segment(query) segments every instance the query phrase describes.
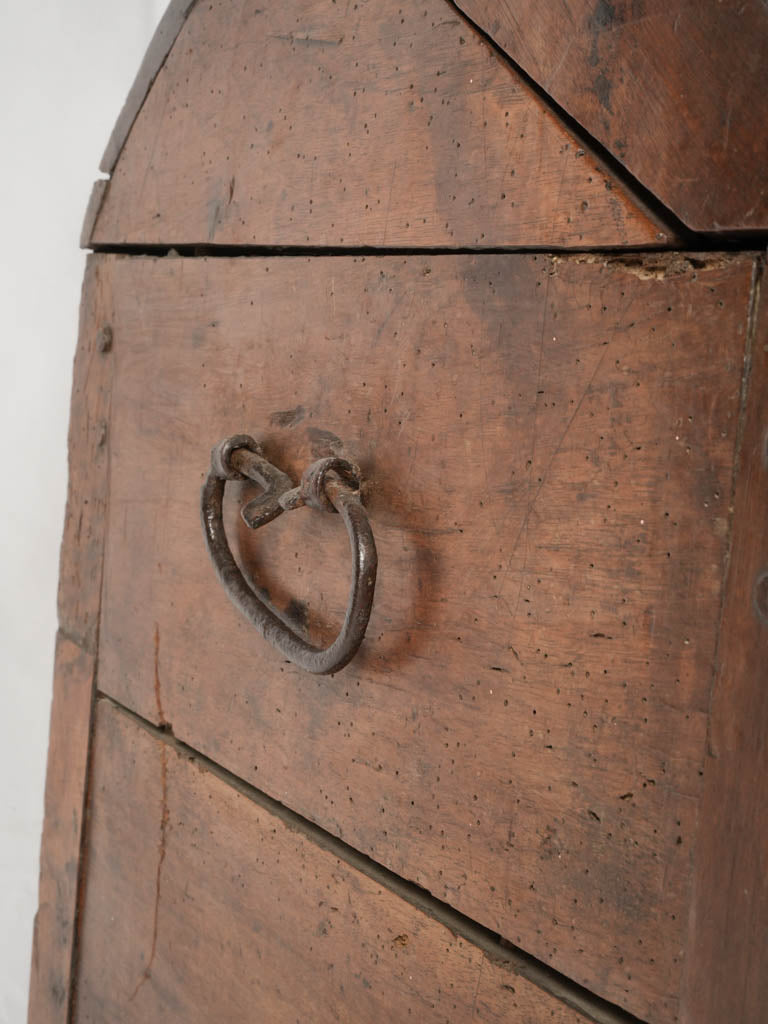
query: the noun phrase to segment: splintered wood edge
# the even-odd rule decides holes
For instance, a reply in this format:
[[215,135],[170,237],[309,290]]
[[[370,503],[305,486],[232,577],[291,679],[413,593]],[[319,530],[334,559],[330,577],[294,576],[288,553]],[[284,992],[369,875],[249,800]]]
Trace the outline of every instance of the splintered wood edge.
[[131,128],[157,75],[162,67],[184,23],[197,0],[171,0],[157,27],[111,134],[99,166],[100,170],[106,174],[111,174],[115,166]]

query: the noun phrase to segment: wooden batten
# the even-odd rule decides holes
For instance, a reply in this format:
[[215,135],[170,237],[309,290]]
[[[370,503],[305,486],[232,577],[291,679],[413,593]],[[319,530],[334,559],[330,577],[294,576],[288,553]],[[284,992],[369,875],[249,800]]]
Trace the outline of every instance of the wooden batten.
[[169,0],[168,6],[157,27],[135,79],[113,129],[99,166],[100,170],[108,175],[112,173],[131,129],[151,88],[153,83],[191,10],[198,0]]
[[580,248],[669,245],[675,233],[647,211],[490,46],[443,0],[426,0],[415,8],[391,0],[354,6],[300,0],[267,7],[253,0],[193,6],[156,77],[142,73],[140,81],[153,83],[142,103],[128,102],[130,110],[140,107],[112,171],[111,182],[89,240],[90,244],[354,247],[519,247]]
[[78,350],[75,357],[69,436],[69,487],[61,553],[59,591],[59,633],[57,638],[40,871],[39,906],[35,923],[28,1024],[65,1024],[69,1022],[71,987],[74,967],[86,797],[91,710],[95,678],[109,481],[109,428],[112,367],[109,288],[104,281],[99,259],[89,258],[82,296]]
[[765,1016],[768,961],[768,417],[768,307],[759,294],[764,285],[759,267],[754,284],[752,330],[745,368],[745,398],[739,456],[736,466],[733,498],[734,528],[720,640],[716,662],[712,709],[701,811],[704,826],[694,854],[693,897],[689,923],[691,951],[688,961],[684,1024],[719,1024],[724,1021],[760,1022]]

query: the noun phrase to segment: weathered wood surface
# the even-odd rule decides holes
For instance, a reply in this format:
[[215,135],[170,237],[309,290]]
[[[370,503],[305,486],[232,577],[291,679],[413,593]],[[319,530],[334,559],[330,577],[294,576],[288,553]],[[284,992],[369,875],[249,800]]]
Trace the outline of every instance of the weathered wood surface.
[[766,66],[768,62],[768,8],[762,0],[747,0],[738,4],[713,0],[560,0],[544,3],[534,0],[499,3],[494,0],[458,0],[457,6],[482,29],[557,102],[690,228],[708,233],[768,229],[768,186],[764,169],[768,158]]
[[100,170],[107,174],[112,173],[130,131],[151,87],[193,6],[198,0],[170,0],[165,12],[158,25],[117,120],[100,163]]
[[[704,792],[700,810],[706,824],[695,850],[693,908],[690,923],[691,962],[684,1024],[717,1024],[726,1020],[758,1024],[766,1019],[768,964],[768,317],[764,300],[760,306],[752,348],[747,411],[733,502],[735,522],[713,701],[708,756],[704,763]],[[739,939],[735,949],[730,938],[735,934]]]
[[108,425],[110,401],[111,354],[103,349],[100,329],[110,315],[109,290],[103,286],[102,265],[93,259],[88,263],[82,296],[79,343],[75,359],[69,438],[69,487],[60,568],[59,601],[60,630],[57,639],[40,868],[39,903],[35,924],[28,1018],[31,1024],[67,1024],[68,1015],[87,766],[89,733],[101,589],[108,483]]
[[[694,838],[710,824],[699,814],[715,646],[721,608],[752,264],[750,257],[675,257],[663,258],[477,256],[215,260],[102,258],[114,278],[117,386],[113,408],[113,465],[100,664],[100,687],[275,797],[609,1000],[653,1021],[673,1021],[679,1009]],[[231,606],[206,559],[199,519],[199,490],[214,442],[244,430],[263,437],[271,459],[296,476],[313,457],[336,450],[352,457],[371,481],[369,508],[381,558],[369,636],[355,661],[335,678],[313,678],[283,663]],[[252,534],[237,525],[238,485],[227,494],[232,541],[277,604],[316,635],[343,615],[348,586],[347,541],[337,519],[301,509]]]
[[80,248],[89,248],[92,234],[104,198],[106,194],[109,182],[107,178],[99,178],[93,183],[84,217],[80,235]]
[[229,0],[194,6],[143,105],[120,156],[92,236],[92,243],[431,247],[488,246],[543,247],[662,246],[673,240],[670,231],[642,208],[491,47],[442,0],[425,0],[415,8],[393,0],[357,5],[301,0],[266,6],[258,0]]
[[76,1020],[82,1024],[177,1021],[193,1024],[267,1021],[271,1024],[342,1021],[382,1024],[418,1018],[426,1024],[461,1021],[578,1024],[586,1019],[392,893],[385,886],[314,843],[238,791],[101,701],[95,734],[93,799],[89,835],[89,875],[85,903]]
[[98,259],[89,258],[83,287],[78,348],[75,356],[68,442],[69,460],[69,482],[59,570],[58,615],[61,629],[85,649],[95,652],[97,642],[105,526],[107,513],[109,456],[108,434],[110,413],[112,368],[111,348],[108,332],[111,328],[111,295],[103,274],[104,264]]
[[40,863],[39,904],[35,919],[28,1019],[30,1024],[68,1024],[70,985],[77,900],[90,717],[95,667],[95,657],[59,633],[57,640],[45,798],[45,814]]

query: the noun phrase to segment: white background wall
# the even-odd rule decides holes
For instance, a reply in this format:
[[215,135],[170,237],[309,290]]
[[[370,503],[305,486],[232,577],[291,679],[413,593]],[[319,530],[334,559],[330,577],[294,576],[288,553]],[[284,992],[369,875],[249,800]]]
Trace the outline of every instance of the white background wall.
[[0,512],[0,1024],[24,1024],[26,1013],[33,915],[36,909],[39,853],[56,616],[56,587],[66,485],[66,439],[71,375],[84,256],[77,248],[81,222],[101,153],[167,0],[0,0],[0,391],[0,442],[2,449]]

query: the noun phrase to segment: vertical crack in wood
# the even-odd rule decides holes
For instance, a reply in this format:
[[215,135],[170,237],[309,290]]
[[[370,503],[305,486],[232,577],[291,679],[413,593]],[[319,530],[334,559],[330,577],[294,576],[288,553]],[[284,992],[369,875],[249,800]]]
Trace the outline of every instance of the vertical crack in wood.
[[166,720],[162,703],[161,690],[161,686],[159,670],[159,650],[160,642],[159,625],[156,621],[154,636],[154,689],[158,722],[161,728],[165,728],[168,724]]

